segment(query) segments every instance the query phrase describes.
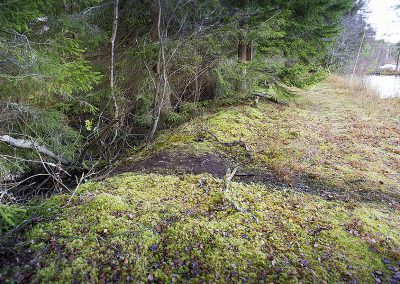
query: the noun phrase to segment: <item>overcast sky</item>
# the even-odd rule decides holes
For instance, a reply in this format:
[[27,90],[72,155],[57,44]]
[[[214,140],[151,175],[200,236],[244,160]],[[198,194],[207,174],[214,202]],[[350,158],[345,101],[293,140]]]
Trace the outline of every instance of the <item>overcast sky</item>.
[[368,21],[371,25],[376,31],[376,35],[377,39],[384,39],[387,41],[395,43],[400,42],[400,0],[369,0],[368,7]]

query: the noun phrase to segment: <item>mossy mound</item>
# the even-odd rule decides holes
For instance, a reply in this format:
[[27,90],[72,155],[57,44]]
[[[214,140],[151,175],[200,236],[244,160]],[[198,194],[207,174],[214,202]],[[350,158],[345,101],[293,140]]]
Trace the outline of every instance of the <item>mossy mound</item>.
[[[400,120],[400,100],[384,100],[377,97],[364,95],[363,90],[353,90],[336,84],[332,78],[326,82],[310,90],[300,92],[300,96],[286,105],[261,101],[256,107],[250,102],[233,106],[196,118],[172,131],[165,131],[154,143],[125,161],[121,171],[137,171],[170,173],[183,172],[195,173],[208,172],[220,177],[228,165],[240,165],[240,171],[255,174],[253,181],[262,181],[267,174],[274,176],[278,180],[291,185],[298,183],[307,185],[314,184],[313,192],[322,196],[324,190],[332,193],[325,194],[336,199],[380,202],[400,207],[400,195],[398,190],[400,182],[400,134],[398,127]],[[209,166],[196,168],[190,161],[195,156],[198,164],[204,163]],[[219,157],[213,165],[207,162],[213,161],[215,156]]]
[[[16,256],[3,263],[1,280],[5,282],[64,283],[100,283],[131,282],[136,283],[207,282],[264,283],[333,282],[372,283],[378,278],[384,281],[396,280],[395,270],[399,268],[400,252],[400,215],[398,210],[365,204],[357,204],[329,201],[316,196],[254,184],[231,183],[229,192],[224,191],[225,181],[208,175],[165,176],[152,174],[124,174],[107,180],[101,183],[89,183],[80,187],[67,206],[70,195],[59,195],[49,199],[35,209],[42,217],[42,221],[25,230],[24,240],[13,249]],[[233,203],[241,207],[243,212],[236,210]]]

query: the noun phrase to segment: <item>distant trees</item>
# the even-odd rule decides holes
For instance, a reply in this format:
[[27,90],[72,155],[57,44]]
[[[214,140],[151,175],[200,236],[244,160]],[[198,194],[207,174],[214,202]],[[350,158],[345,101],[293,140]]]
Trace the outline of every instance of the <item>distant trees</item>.
[[397,42],[396,48],[397,46],[396,50],[397,48],[397,54],[396,67],[396,71],[400,71],[399,66],[400,68],[400,41],[398,44]]
[[355,65],[355,62],[360,49],[363,47],[365,37],[374,37],[373,30],[369,28],[365,20],[365,17],[362,11],[365,7],[365,1],[361,0],[362,1],[355,1],[353,8],[344,15],[341,20],[341,31],[337,36],[334,43],[331,47],[331,51],[327,63],[329,67],[344,73],[351,74]]
[[331,50],[327,58],[326,63],[329,69],[344,74],[348,74],[359,75],[368,74],[378,70],[380,66],[390,63],[395,62],[397,54],[395,51],[395,45],[391,43],[375,39],[375,32],[367,23],[365,19],[367,11],[365,11],[365,1],[357,0],[354,4],[353,8],[343,16],[341,21],[342,31],[335,37],[335,43],[331,46]]

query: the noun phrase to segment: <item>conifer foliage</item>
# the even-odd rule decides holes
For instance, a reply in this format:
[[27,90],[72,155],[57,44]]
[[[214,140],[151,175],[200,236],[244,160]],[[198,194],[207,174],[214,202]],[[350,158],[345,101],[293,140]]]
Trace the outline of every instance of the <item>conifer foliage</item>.
[[[45,147],[61,159],[39,157],[52,162],[69,161],[68,166],[84,168],[102,159],[102,165],[110,163],[121,155],[125,149],[155,135],[159,129],[172,126],[189,119],[208,106],[232,103],[261,92],[279,100],[291,98],[287,87],[305,87],[324,77],[324,59],[334,38],[340,31],[340,19],[352,6],[352,0],[242,0],[238,1],[228,0],[122,0],[117,2],[97,0],[64,1],[58,0],[2,0],[0,4],[0,135],[7,135]],[[20,149],[15,145],[0,142],[0,170],[3,177],[13,172],[31,170],[33,165],[25,160],[39,160],[36,149]],[[118,20],[114,47],[113,86],[110,91],[109,83],[110,41],[116,16]],[[115,118],[115,109],[120,110]]]

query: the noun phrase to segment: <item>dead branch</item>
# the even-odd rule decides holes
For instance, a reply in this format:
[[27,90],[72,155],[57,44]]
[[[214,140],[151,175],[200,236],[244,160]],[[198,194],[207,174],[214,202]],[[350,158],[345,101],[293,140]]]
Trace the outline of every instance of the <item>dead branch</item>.
[[111,49],[110,70],[110,83],[111,97],[114,103],[114,118],[118,118],[119,110],[115,93],[115,87],[114,89],[115,81],[114,67],[115,63],[115,42],[117,33],[118,25],[118,21],[119,13],[118,8],[119,4],[119,0],[114,0],[114,17],[112,30],[111,41],[110,39],[111,45]]
[[225,179],[225,192],[229,192],[229,186],[239,167],[235,167],[232,172],[228,168],[227,173]]
[[257,97],[261,97],[269,99],[273,97],[273,95],[267,93],[263,93],[253,92],[252,95]]
[[230,194],[229,190],[230,184],[237,171],[239,167],[235,167],[231,172],[229,168],[227,171],[227,173],[225,177],[225,187],[223,190],[225,197],[225,198],[236,211],[246,214],[246,213],[250,214],[250,215],[257,224],[259,222],[257,217],[252,213],[248,210],[247,211],[240,207],[235,201],[230,198]]
[[220,144],[224,145],[222,146],[230,147],[239,146],[245,149],[247,153],[249,159],[251,159],[251,155],[250,152],[251,150],[249,145],[245,142],[241,140],[230,142],[223,142],[212,132],[204,129],[202,130],[206,132],[210,135]]
[[88,150],[92,147],[108,133],[112,129],[115,124],[119,122],[119,119],[117,118],[111,121],[105,126],[93,137],[85,144],[77,160],[77,161],[82,162],[83,159]]
[[21,149],[28,149],[35,150],[39,153],[52,159],[64,165],[70,165],[73,163],[72,162],[58,155],[47,148],[34,141],[32,138],[30,140],[18,139],[12,137],[8,135],[0,135],[0,142],[6,143],[7,144],[13,147]]

